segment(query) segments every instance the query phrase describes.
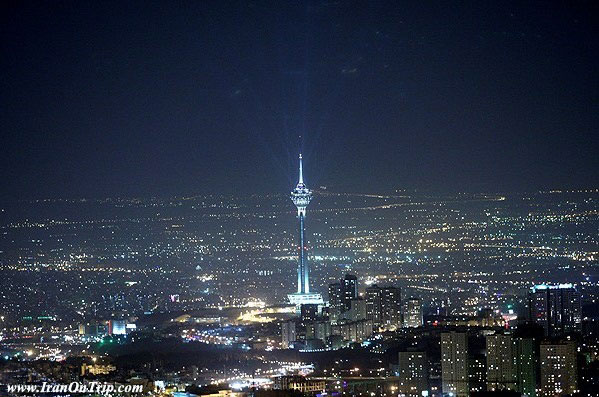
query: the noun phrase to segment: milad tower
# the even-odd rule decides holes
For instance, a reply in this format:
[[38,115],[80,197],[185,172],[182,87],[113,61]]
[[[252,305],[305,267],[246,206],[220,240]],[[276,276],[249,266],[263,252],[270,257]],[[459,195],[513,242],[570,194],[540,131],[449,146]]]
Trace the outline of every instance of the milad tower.
[[295,188],[291,193],[291,199],[297,208],[297,217],[299,221],[299,248],[297,277],[298,285],[297,292],[288,295],[289,301],[299,309],[302,304],[323,304],[323,300],[320,293],[310,293],[309,274],[309,266],[307,260],[304,231],[304,222],[306,214],[306,209],[312,198],[312,191],[305,186],[303,179],[303,171],[302,156],[300,153],[299,158],[299,181]]

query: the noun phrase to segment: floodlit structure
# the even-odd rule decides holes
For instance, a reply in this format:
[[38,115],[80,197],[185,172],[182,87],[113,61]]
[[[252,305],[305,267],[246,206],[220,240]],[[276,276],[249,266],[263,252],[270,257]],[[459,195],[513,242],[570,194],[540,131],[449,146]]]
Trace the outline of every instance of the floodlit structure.
[[404,302],[403,309],[403,327],[410,328],[415,328],[423,326],[423,318],[422,301],[418,298],[409,298]]
[[545,335],[551,337],[555,337],[574,332],[580,332],[582,320],[580,293],[576,290],[572,284],[561,284],[559,285],[537,285],[533,287],[529,295],[530,318],[544,328]]
[[468,339],[466,333],[454,332],[441,333],[441,353],[442,375],[442,390],[444,394],[457,397],[466,397],[469,395],[468,372]]
[[570,341],[564,342],[545,342],[540,344],[540,361],[541,383],[541,395],[548,396],[569,395],[577,392],[577,347],[575,342]]
[[297,215],[299,222],[299,248],[297,277],[298,285],[297,292],[288,295],[290,303],[295,304],[298,308],[304,304],[313,304],[322,305],[323,301],[322,296],[318,293],[311,293],[309,281],[309,266],[307,260],[305,241],[305,232],[304,224],[306,213],[306,209],[312,199],[312,191],[308,189],[304,183],[303,176],[303,170],[302,157],[300,153],[299,158],[299,178],[298,183],[295,188],[291,193],[291,199],[297,208]]

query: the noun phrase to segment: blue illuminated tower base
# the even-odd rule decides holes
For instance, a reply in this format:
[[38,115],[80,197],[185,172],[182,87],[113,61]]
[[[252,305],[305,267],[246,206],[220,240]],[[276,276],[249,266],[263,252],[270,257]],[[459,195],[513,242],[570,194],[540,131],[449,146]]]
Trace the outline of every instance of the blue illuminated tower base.
[[296,307],[299,311],[300,306],[304,304],[310,304],[323,305],[324,303],[323,299],[320,293],[295,293],[291,294],[288,294],[288,298],[291,304],[296,305]]

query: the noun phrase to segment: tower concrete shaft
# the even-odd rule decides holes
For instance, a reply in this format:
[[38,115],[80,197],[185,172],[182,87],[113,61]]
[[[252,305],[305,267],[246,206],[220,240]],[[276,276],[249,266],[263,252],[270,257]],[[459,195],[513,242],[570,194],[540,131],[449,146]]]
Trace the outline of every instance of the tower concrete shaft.
[[299,221],[299,246],[300,248],[298,264],[298,293],[310,293],[309,282],[309,268],[306,260],[304,230],[304,214],[298,215]]

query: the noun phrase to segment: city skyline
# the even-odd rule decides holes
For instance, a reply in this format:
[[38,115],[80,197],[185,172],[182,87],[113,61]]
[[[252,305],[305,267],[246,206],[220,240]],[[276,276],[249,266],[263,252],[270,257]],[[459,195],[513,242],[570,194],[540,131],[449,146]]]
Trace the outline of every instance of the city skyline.
[[597,6],[588,1],[564,3],[418,3],[338,1],[92,2],[66,0],[61,2],[21,2],[2,4],[0,119],[2,187],[0,194],[0,395],[175,397],[591,397],[599,390],[599,78]]
[[[58,391],[68,382],[85,388],[95,379],[107,379],[106,387],[141,387],[153,396],[170,397],[182,392],[200,395],[246,397],[273,394],[313,396],[323,392],[378,396],[469,396],[496,391],[520,393],[525,396],[585,396],[594,388],[595,360],[578,366],[582,354],[599,358],[599,334],[594,332],[599,283],[595,258],[598,191],[538,192],[533,195],[466,195],[445,196],[342,194],[322,189],[312,204],[312,192],[304,181],[303,157],[298,155],[298,181],[291,195],[202,196],[161,200],[49,200],[26,202],[23,208],[2,207],[16,220],[3,225],[1,269],[8,277],[0,282],[6,302],[0,306],[3,328],[0,332],[0,373],[6,374],[8,392],[21,385],[14,371],[29,373],[29,387],[39,387],[44,378]],[[135,365],[127,364],[131,348],[151,355]],[[310,203],[310,235],[305,237],[304,218]],[[167,357],[171,365],[156,364],[156,357]],[[314,263],[314,276],[306,269]],[[59,212],[61,219],[46,218]]]

